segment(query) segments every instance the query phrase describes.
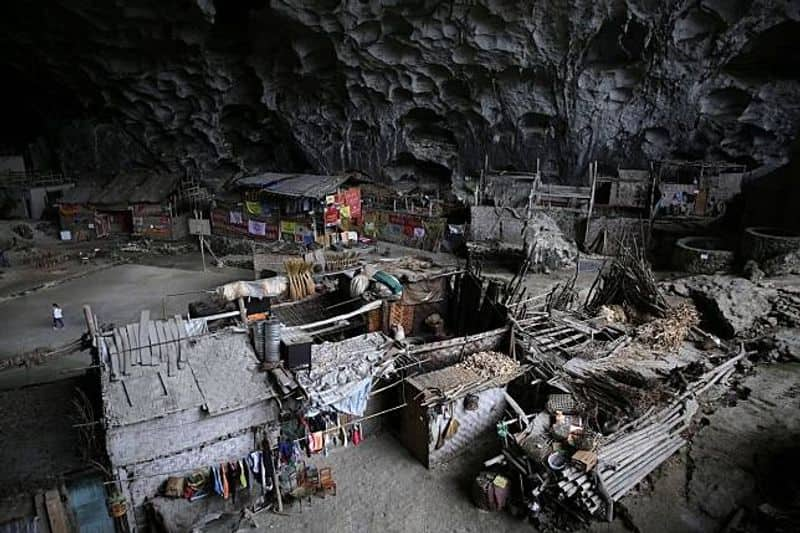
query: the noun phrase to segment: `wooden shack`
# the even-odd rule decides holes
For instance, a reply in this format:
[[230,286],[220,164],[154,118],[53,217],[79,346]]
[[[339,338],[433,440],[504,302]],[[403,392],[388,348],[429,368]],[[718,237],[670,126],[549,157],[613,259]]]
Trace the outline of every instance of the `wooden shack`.
[[59,202],[59,213],[62,230],[71,230],[73,239],[82,240],[102,237],[110,234],[133,235],[155,240],[180,240],[188,235],[187,215],[180,212],[179,191],[179,177],[174,175],[143,174],[127,173],[119,175],[104,185],[83,185],[66,192]]
[[524,373],[524,366],[512,371],[496,375],[481,375],[477,371],[462,365],[455,365],[405,379],[403,394],[407,404],[402,410],[399,418],[398,437],[411,454],[419,460],[428,468],[433,468],[446,462],[467,450],[475,440],[493,430],[503,416],[506,405],[506,390],[509,383]]
[[212,233],[223,236],[246,236],[254,240],[271,241],[279,240],[308,245],[316,242],[326,246],[339,240],[342,231],[354,226],[361,215],[361,195],[353,177],[348,175],[317,175],[268,172],[238,179],[234,185],[241,195],[241,202],[228,202],[212,212]]

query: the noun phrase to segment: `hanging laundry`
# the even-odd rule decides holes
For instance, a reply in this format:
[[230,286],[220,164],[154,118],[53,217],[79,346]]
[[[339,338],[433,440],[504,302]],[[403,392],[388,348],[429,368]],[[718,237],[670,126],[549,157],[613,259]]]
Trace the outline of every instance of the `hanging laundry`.
[[325,199],[326,206],[327,205],[329,205],[335,203],[335,196],[333,195],[327,195]]
[[230,211],[229,214],[229,220],[230,224],[239,225],[243,225],[243,217],[241,212],[239,211]]
[[287,464],[291,464],[293,462],[293,457],[294,449],[295,445],[291,442],[280,442],[279,447],[280,457],[281,461]]
[[261,460],[262,451],[256,451],[250,453],[247,460],[251,471],[257,480],[260,480],[261,476]]
[[261,204],[258,202],[249,201],[245,201],[245,207],[248,213],[252,215],[260,215],[262,212]]
[[227,469],[225,464],[223,462],[220,466],[219,471],[222,483],[222,495],[224,499],[228,499],[230,495],[230,487],[227,475]]
[[273,489],[274,461],[271,450],[267,449],[267,451],[260,455],[259,461],[261,462],[260,467],[261,483],[265,490],[271,491]]
[[324,437],[322,431],[317,431],[309,434],[309,445],[311,453],[318,453],[323,450],[324,444]]
[[214,492],[218,495],[223,495],[224,491],[222,480],[220,474],[219,468],[215,466],[210,466],[211,470],[213,479],[213,484]]
[[341,218],[347,218],[349,219],[351,215],[350,212],[350,207],[345,205],[345,206],[340,207],[339,212]]
[[361,427],[358,423],[353,425],[352,435],[351,439],[354,446],[358,446],[362,440]]
[[244,467],[243,463],[240,459],[238,462],[239,481],[241,488],[247,488],[248,484],[246,474],[246,470]]
[[248,231],[250,234],[264,236],[266,233],[266,224],[263,222],[256,221],[252,219],[248,221]]

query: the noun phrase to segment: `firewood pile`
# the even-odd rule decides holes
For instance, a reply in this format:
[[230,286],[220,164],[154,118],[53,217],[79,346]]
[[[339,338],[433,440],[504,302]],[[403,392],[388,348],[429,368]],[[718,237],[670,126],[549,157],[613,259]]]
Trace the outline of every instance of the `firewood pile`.
[[[688,442],[688,435],[702,395],[713,386],[727,382],[736,371],[737,365],[748,354],[742,351],[688,383],[682,393],[673,392],[668,400],[661,401],[624,426],[603,437],[594,432],[598,429],[593,422],[594,403],[576,395],[571,398],[561,393],[551,395],[544,409],[537,414],[527,414],[515,408],[514,418],[501,422],[497,429],[503,443],[503,453],[486,464],[501,463],[518,472],[526,499],[524,503],[530,508],[543,509],[571,517],[584,523],[591,518],[613,519],[614,505]],[[601,392],[612,398],[611,391],[606,389]],[[511,427],[520,427],[519,431],[510,431]]]
[[599,312],[601,307],[613,304],[627,305],[658,317],[664,317],[669,306],[661,293],[657,284],[650,265],[639,248],[635,246],[630,247],[621,245],[620,252],[612,261],[603,268],[591,288],[587,300],[586,309],[593,317]]

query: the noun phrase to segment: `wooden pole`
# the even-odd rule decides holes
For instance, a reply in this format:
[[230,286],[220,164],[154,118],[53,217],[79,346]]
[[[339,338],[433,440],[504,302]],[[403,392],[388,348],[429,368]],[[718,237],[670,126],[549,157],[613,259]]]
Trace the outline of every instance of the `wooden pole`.
[[584,249],[586,248],[589,235],[591,218],[593,210],[597,175],[598,172],[597,167],[597,160],[594,163],[590,163],[590,181],[591,179],[590,195],[585,232],[583,241]]
[[91,308],[88,304],[83,306],[84,317],[87,324],[89,334],[92,340],[92,344],[96,347],[96,340],[95,338],[97,334]]
[[204,237],[201,233],[199,236],[199,243],[201,252],[201,256],[203,268],[203,271],[206,272],[205,251]]
[[240,317],[244,325],[247,325],[247,313],[243,298],[239,296],[238,300],[238,304]]

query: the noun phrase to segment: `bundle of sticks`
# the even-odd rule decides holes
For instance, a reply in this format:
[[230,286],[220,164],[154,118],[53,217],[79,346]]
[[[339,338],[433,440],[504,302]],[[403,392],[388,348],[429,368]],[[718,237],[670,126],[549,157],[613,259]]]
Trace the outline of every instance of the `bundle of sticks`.
[[289,296],[290,300],[298,300],[314,294],[315,292],[315,284],[311,274],[312,264],[308,263],[302,259],[289,259],[284,263],[287,275]]
[[590,289],[587,299],[586,310],[594,316],[603,305],[618,304],[627,304],[636,309],[661,317],[665,316],[669,306],[660,291],[656,282],[650,265],[644,256],[644,252],[634,242],[629,246],[621,243],[619,255],[603,268]]
[[592,514],[596,514],[604,507],[599,504],[603,499],[610,519],[613,512],[613,504],[618,501],[688,442],[686,432],[699,408],[698,397],[714,385],[725,382],[735,373],[737,363],[748,355],[742,348],[739,354],[706,372],[687,387],[686,391],[660,410],[651,407],[645,414],[620,429],[603,442],[597,449],[598,463],[594,475],[568,467],[562,473],[557,488],[565,498],[575,498],[576,502]]

